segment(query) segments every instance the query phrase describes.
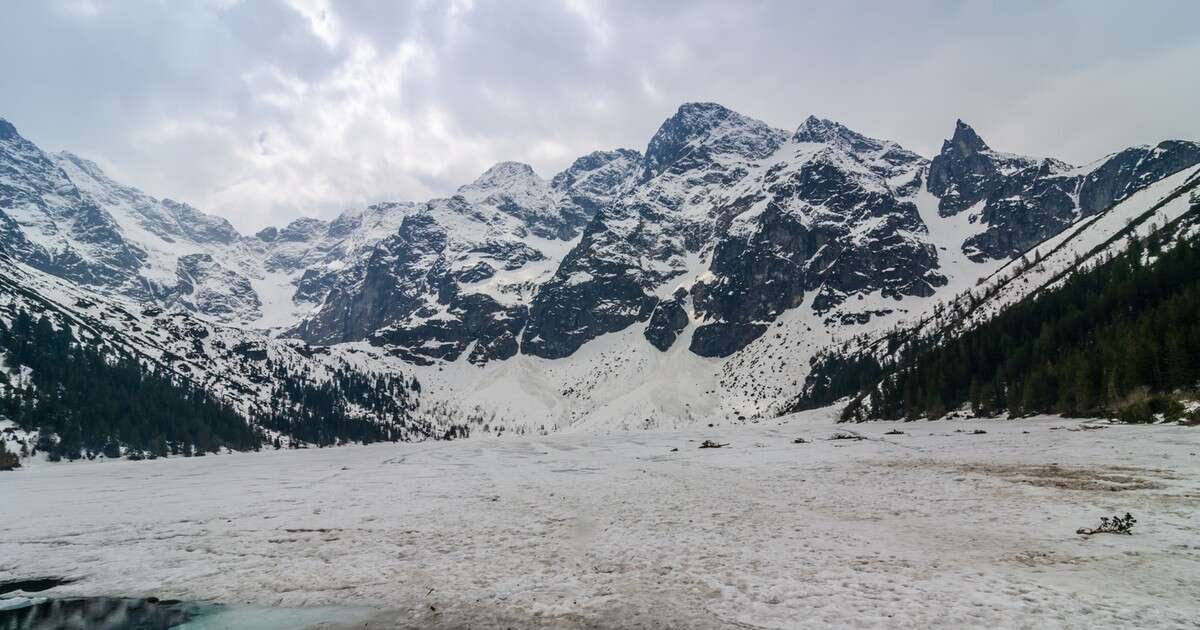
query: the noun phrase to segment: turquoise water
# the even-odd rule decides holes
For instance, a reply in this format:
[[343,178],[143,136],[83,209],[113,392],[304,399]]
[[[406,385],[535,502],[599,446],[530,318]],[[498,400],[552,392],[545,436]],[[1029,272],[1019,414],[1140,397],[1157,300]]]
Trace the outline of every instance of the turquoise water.
[[11,630],[296,630],[320,625],[324,627],[352,625],[365,621],[378,611],[367,608],[333,607],[313,608],[280,608],[226,605],[190,602],[161,602],[152,599],[96,598],[78,598],[14,597],[0,600],[0,629]]
[[351,624],[367,620],[375,611],[371,609],[331,607],[317,608],[275,608],[243,606],[194,605],[194,618],[180,625],[174,626],[172,630],[292,630],[323,624]]

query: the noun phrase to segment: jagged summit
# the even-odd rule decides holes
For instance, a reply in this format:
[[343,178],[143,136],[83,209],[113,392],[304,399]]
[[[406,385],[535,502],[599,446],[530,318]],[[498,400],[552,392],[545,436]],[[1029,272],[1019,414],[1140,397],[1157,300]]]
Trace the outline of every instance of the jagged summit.
[[815,142],[820,143],[829,142],[848,135],[861,136],[839,123],[830,120],[819,118],[814,115],[810,115],[801,124],[792,135],[793,142]]
[[743,115],[718,103],[712,102],[685,102],[678,107],[671,119],[691,120],[716,119],[727,118],[733,116],[741,116]]
[[989,148],[972,127],[958,119],[952,137],[944,141],[941,151],[931,162],[928,180],[928,190],[940,198],[939,211],[943,216],[950,216],[967,209],[999,191],[1009,176],[1020,170],[1036,165],[1038,161],[1033,158],[996,153]]
[[545,184],[530,165],[524,163],[512,161],[502,161],[489,168],[470,184],[462,186],[458,189],[459,194],[477,191],[486,191],[510,188],[516,185]]
[[308,217],[301,217],[290,222],[278,232],[278,237],[282,240],[296,242],[306,242],[312,240],[319,232],[325,228],[326,222],[316,218]]
[[898,175],[911,165],[926,162],[924,158],[892,141],[875,139],[851,129],[840,123],[811,115],[792,133],[791,142],[801,144],[825,145],[829,149],[825,154],[834,153],[841,155],[834,160],[847,160],[857,163],[881,176],[889,178]]
[[[669,141],[681,141],[701,139],[721,129],[728,131],[737,128],[752,130],[768,128],[766,124],[716,103],[708,102],[692,102],[682,104],[673,115],[664,121],[649,143],[649,147]],[[647,155],[653,152],[648,147]]]
[[[155,199],[107,179],[91,163],[69,154],[46,154],[25,139],[0,140],[0,250],[38,270],[162,308],[177,308],[237,325],[324,345],[358,341],[404,363],[434,365],[448,397],[473,396],[487,408],[498,400],[478,386],[476,374],[524,373],[529,362],[490,366],[522,354],[565,361],[537,377],[584,414],[607,404],[588,389],[627,378],[635,389],[649,370],[675,370],[697,375],[699,390],[732,402],[727,411],[765,410],[806,374],[806,355],[834,335],[851,335],[921,315],[937,297],[968,286],[983,272],[1183,168],[1200,162],[1200,145],[1180,141],[1123,151],[1094,166],[1071,169],[1060,162],[995,152],[962,120],[932,162],[889,140],[876,140],[816,114],[782,130],[714,103],[684,103],[665,120],[643,153],[627,149],[590,152],[545,180],[526,163],[499,162],[446,198],[348,209],[333,221],[303,220],[243,237],[223,221],[167,199]],[[570,423],[580,416],[530,405],[541,415]],[[628,407],[614,412],[639,423],[643,409]],[[517,389],[499,379],[504,397]]]
[[93,178],[100,178],[109,179],[96,162],[82,157],[72,152],[64,150],[57,153],[56,157],[70,162],[74,164]]
[[624,160],[638,162],[642,161],[642,154],[636,150],[624,148],[619,148],[610,151],[598,150],[578,158],[567,168],[553,177],[550,185],[556,189],[561,189],[574,183],[581,177],[616,160]]
[[701,102],[682,104],[675,113],[663,123],[647,145],[644,159],[642,181],[648,180],[664,172],[694,149],[703,147],[706,154],[726,154],[745,159],[762,159],[774,152],[787,138],[786,132],[774,128],[759,120],[746,116],[716,103]]
[[942,148],[943,155],[949,151],[954,151],[960,156],[965,158],[980,152],[989,151],[989,147],[971,126],[959,119],[957,119],[953,136],[944,142]]
[[14,125],[4,118],[0,118],[0,139],[6,139],[14,137],[20,137]]

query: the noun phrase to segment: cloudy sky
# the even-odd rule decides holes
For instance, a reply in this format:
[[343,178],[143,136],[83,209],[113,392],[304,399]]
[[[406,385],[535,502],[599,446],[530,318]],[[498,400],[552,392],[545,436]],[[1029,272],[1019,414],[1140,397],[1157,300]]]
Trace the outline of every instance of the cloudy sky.
[[526,161],[547,177],[590,150],[623,146],[642,149],[659,124],[683,101],[713,100],[780,127],[793,128],[811,112],[931,156],[961,116],[996,149],[1086,162],[1123,147],[1174,137],[1200,139],[1200,2],[874,2],[590,2],[586,0],[440,0],[436,1],[218,0],[171,1],[23,0],[6,4],[0,26],[0,114],[45,150],[67,149],[97,161],[116,179],[227,217],[245,232],[305,215],[331,218],[343,209],[381,200],[420,200],[451,192],[499,159]]

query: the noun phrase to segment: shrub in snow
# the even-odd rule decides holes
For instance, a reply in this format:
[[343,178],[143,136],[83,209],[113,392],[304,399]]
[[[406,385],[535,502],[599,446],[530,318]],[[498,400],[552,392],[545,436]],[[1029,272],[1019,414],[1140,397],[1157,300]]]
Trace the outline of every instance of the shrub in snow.
[[1137,396],[1136,398],[1118,409],[1117,418],[1120,422],[1142,424],[1155,422],[1161,419],[1172,421],[1178,421],[1184,419],[1186,414],[1186,407],[1173,397],[1162,395]]
[[1131,535],[1133,526],[1138,521],[1127,512],[1123,517],[1118,516],[1108,517],[1102,517],[1100,526],[1096,528],[1080,528],[1076,533],[1084,535],[1090,535],[1102,533],[1107,533]]
[[4,442],[0,440],[0,471],[8,471],[20,467],[20,464],[18,456],[8,451]]

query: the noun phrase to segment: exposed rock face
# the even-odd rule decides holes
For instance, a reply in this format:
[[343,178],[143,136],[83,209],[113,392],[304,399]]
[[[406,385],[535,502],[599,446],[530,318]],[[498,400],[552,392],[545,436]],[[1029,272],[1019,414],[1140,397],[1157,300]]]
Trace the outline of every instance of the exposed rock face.
[[617,240],[602,218],[593,222],[584,233],[583,240],[563,261],[552,279],[540,288],[530,305],[530,318],[522,339],[522,351],[546,358],[562,358],[570,355],[587,341],[606,333],[619,331],[638,321],[646,321],[658,300],[646,293],[639,278],[629,273],[631,269],[619,261],[587,256],[589,252],[606,249],[606,244],[637,247],[636,233],[628,240]]
[[559,192],[558,210],[560,221],[570,229],[569,238],[574,238],[600,210],[608,205],[632,184],[634,173],[641,169],[642,157],[639,152],[627,149],[618,149],[613,151],[597,151],[579,158],[568,168],[555,176],[550,183],[552,189]]
[[1142,147],[1128,149],[1107,158],[1092,170],[1075,168],[1053,158],[1036,159],[994,152],[966,123],[958,121],[953,137],[944,142],[941,153],[929,164],[928,190],[939,198],[939,213],[946,217],[974,208],[971,220],[987,226],[984,230],[963,242],[963,250],[973,260],[980,261],[1018,256],[1081,218],[1101,212],[1149,184],[1200,162],[1200,144],[1182,141],[1166,141],[1154,148]]
[[[311,343],[324,344],[363,339],[377,330],[407,319],[426,304],[426,295],[437,295],[437,282],[444,273],[447,234],[427,211],[409,215],[402,221],[396,234],[378,243],[364,262],[360,281],[353,285],[334,285],[325,300],[320,312],[302,322],[295,332],[297,336]],[[462,201],[456,204],[450,201],[450,209],[466,206]]]
[[986,230],[963,241],[963,251],[974,260],[979,261],[1019,256],[1030,247],[1063,230],[1078,218],[1075,196],[1079,178],[1067,174],[1071,167],[1055,160],[1047,159],[1004,178],[1000,187],[990,193],[977,219],[988,226]]
[[915,204],[903,198],[915,192],[924,159],[893,144],[867,138],[835,123],[811,117],[798,129],[779,157],[784,160],[769,167],[756,185],[752,209],[734,218],[726,235],[715,243],[708,279],[700,281],[691,289],[698,314],[712,322],[699,327],[691,350],[704,356],[728,356],[756,338],[780,313],[799,306],[812,291],[812,308],[821,313],[841,303],[848,295],[878,292],[884,297],[927,296],[947,281],[939,272],[936,250],[922,239],[926,229]]
[[246,278],[217,264],[209,253],[182,255],[178,261],[177,271],[178,283],[157,297],[167,305],[180,305],[188,310],[206,315],[217,317],[233,313],[256,311],[261,307],[258,296]]
[[[728,174],[726,182],[737,177],[738,168],[771,155],[786,138],[786,133],[714,103],[690,103],[682,105],[673,116],[664,122],[649,143],[646,150],[641,181],[645,182],[666,173],[685,175],[697,169],[708,171],[724,170]],[[715,169],[718,156],[734,157],[735,162],[730,169]]]
[[1174,140],[1169,140],[1152,147],[1136,147],[1125,150],[1111,156],[1083,179],[1079,189],[1079,206],[1084,216],[1095,214],[1126,198],[1131,194],[1163,178],[1200,163],[1200,143]]
[[526,318],[526,308],[522,305],[506,307],[486,294],[454,294],[442,313],[447,316],[441,318],[431,317],[420,319],[415,325],[384,327],[370,336],[371,343],[391,347],[394,353],[416,363],[431,363],[430,359],[456,360],[472,343],[476,344],[467,358],[473,364],[482,365],[491,360],[512,358],[518,351],[517,337]]
[[331,280],[305,275],[299,289],[315,295],[325,289],[328,293],[321,308],[295,330],[299,336],[311,342],[329,343],[367,339],[413,361],[454,360],[474,344],[468,358],[475,363],[512,357],[519,349],[517,338],[528,319],[529,301],[539,281],[553,272],[560,255],[594,208],[601,207],[632,179],[639,164],[637,152],[624,150],[593,154],[582,158],[548,184],[526,165],[508,162],[496,165],[449,199],[435,200],[411,210],[394,235],[380,241],[362,266],[341,271]]
[[[756,338],[778,314],[800,305],[808,293],[815,291],[814,306],[821,311],[837,304],[851,293],[881,291],[884,296],[927,295],[946,281],[937,271],[937,252],[919,237],[926,231],[915,204],[900,199],[918,192],[923,159],[893,143],[873,140],[833,122],[811,117],[791,135],[721,107],[704,103],[685,105],[659,129],[647,148],[641,182],[600,213],[555,275],[535,296],[522,345],[523,351],[548,358],[567,356],[589,340],[654,316],[646,336],[660,349],[674,342],[670,321],[679,321],[680,302],[659,304],[660,296],[681,288],[690,293],[699,324],[690,349],[704,356],[728,356]],[[706,270],[703,281],[688,280]]]
[[1030,166],[1031,160],[1027,158],[993,152],[970,126],[959,119],[952,137],[944,142],[940,154],[934,158],[930,164],[928,179],[928,190],[940,198],[939,211],[942,216],[951,216],[967,209],[991,195],[1003,185],[1006,177],[1014,172]]
[[959,250],[976,263],[1013,258],[1083,218],[1101,212],[1133,193],[1200,161],[1200,144],[1175,140],[1122,151],[1090,167],[996,152],[962,120],[932,162],[892,142],[869,138],[835,122],[810,116],[791,134],[713,103],[687,103],[665,120],[642,153],[626,149],[588,153],[546,182],[524,163],[500,162],[448,198],[419,203],[382,203],[345,212],[329,221],[308,217],[242,237],[229,223],[172,200],[155,198],[112,181],[93,163],[68,153],[49,156],[0,120],[0,245],[17,260],[50,273],[154,304],[323,344],[366,340],[416,364],[464,358],[477,365],[523,353],[550,359],[569,357],[591,340],[639,324],[647,343],[666,352],[691,325],[689,351],[707,357],[726,357],[745,349],[790,309],[812,309],[827,322],[862,325],[894,308],[882,302],[930,296],[947,283],[944,252]]
[[112,216],[78,189],[53,159],[19,135],[11,124],[0,120],[0,216],[0,236],[6,238],[2,245],[20,260],[44,271],[87,285],[133,287],[137,270],[146,259],[146,252],[122,237],[121,230]]
[[657,349],[665,352],[672,346],[679,335],[688,326],[689,320],[685,306],[687,295],[686,290],[679,289],[672,298],[659,302],[651,315],[643,334],[648,341]]
[[220,318],[254,319],[261,305],[247,277],[231,264],[232,252],[241,237],[226,220],[204,214],[186,204],[153,198],[109,179],[96,164],[69,153],[48,155],[23,138],[8,124],[0,142],[0,236],[17,260],[72,281],[117,292],[136,299],[171,304]]
[[709,244],[730,188],[748,175],[763,157],[770,156],[788,138],[786,133],[712,103],[685,104],[661,126],[648,145],[637,184],[599,213],[551,279],[541,287],[530,308],[530,321],[522,338],[522,351],[551,359],[567,356],[591,339],[648,319],[659,299],[657,289],[694,268],[696,255]]

